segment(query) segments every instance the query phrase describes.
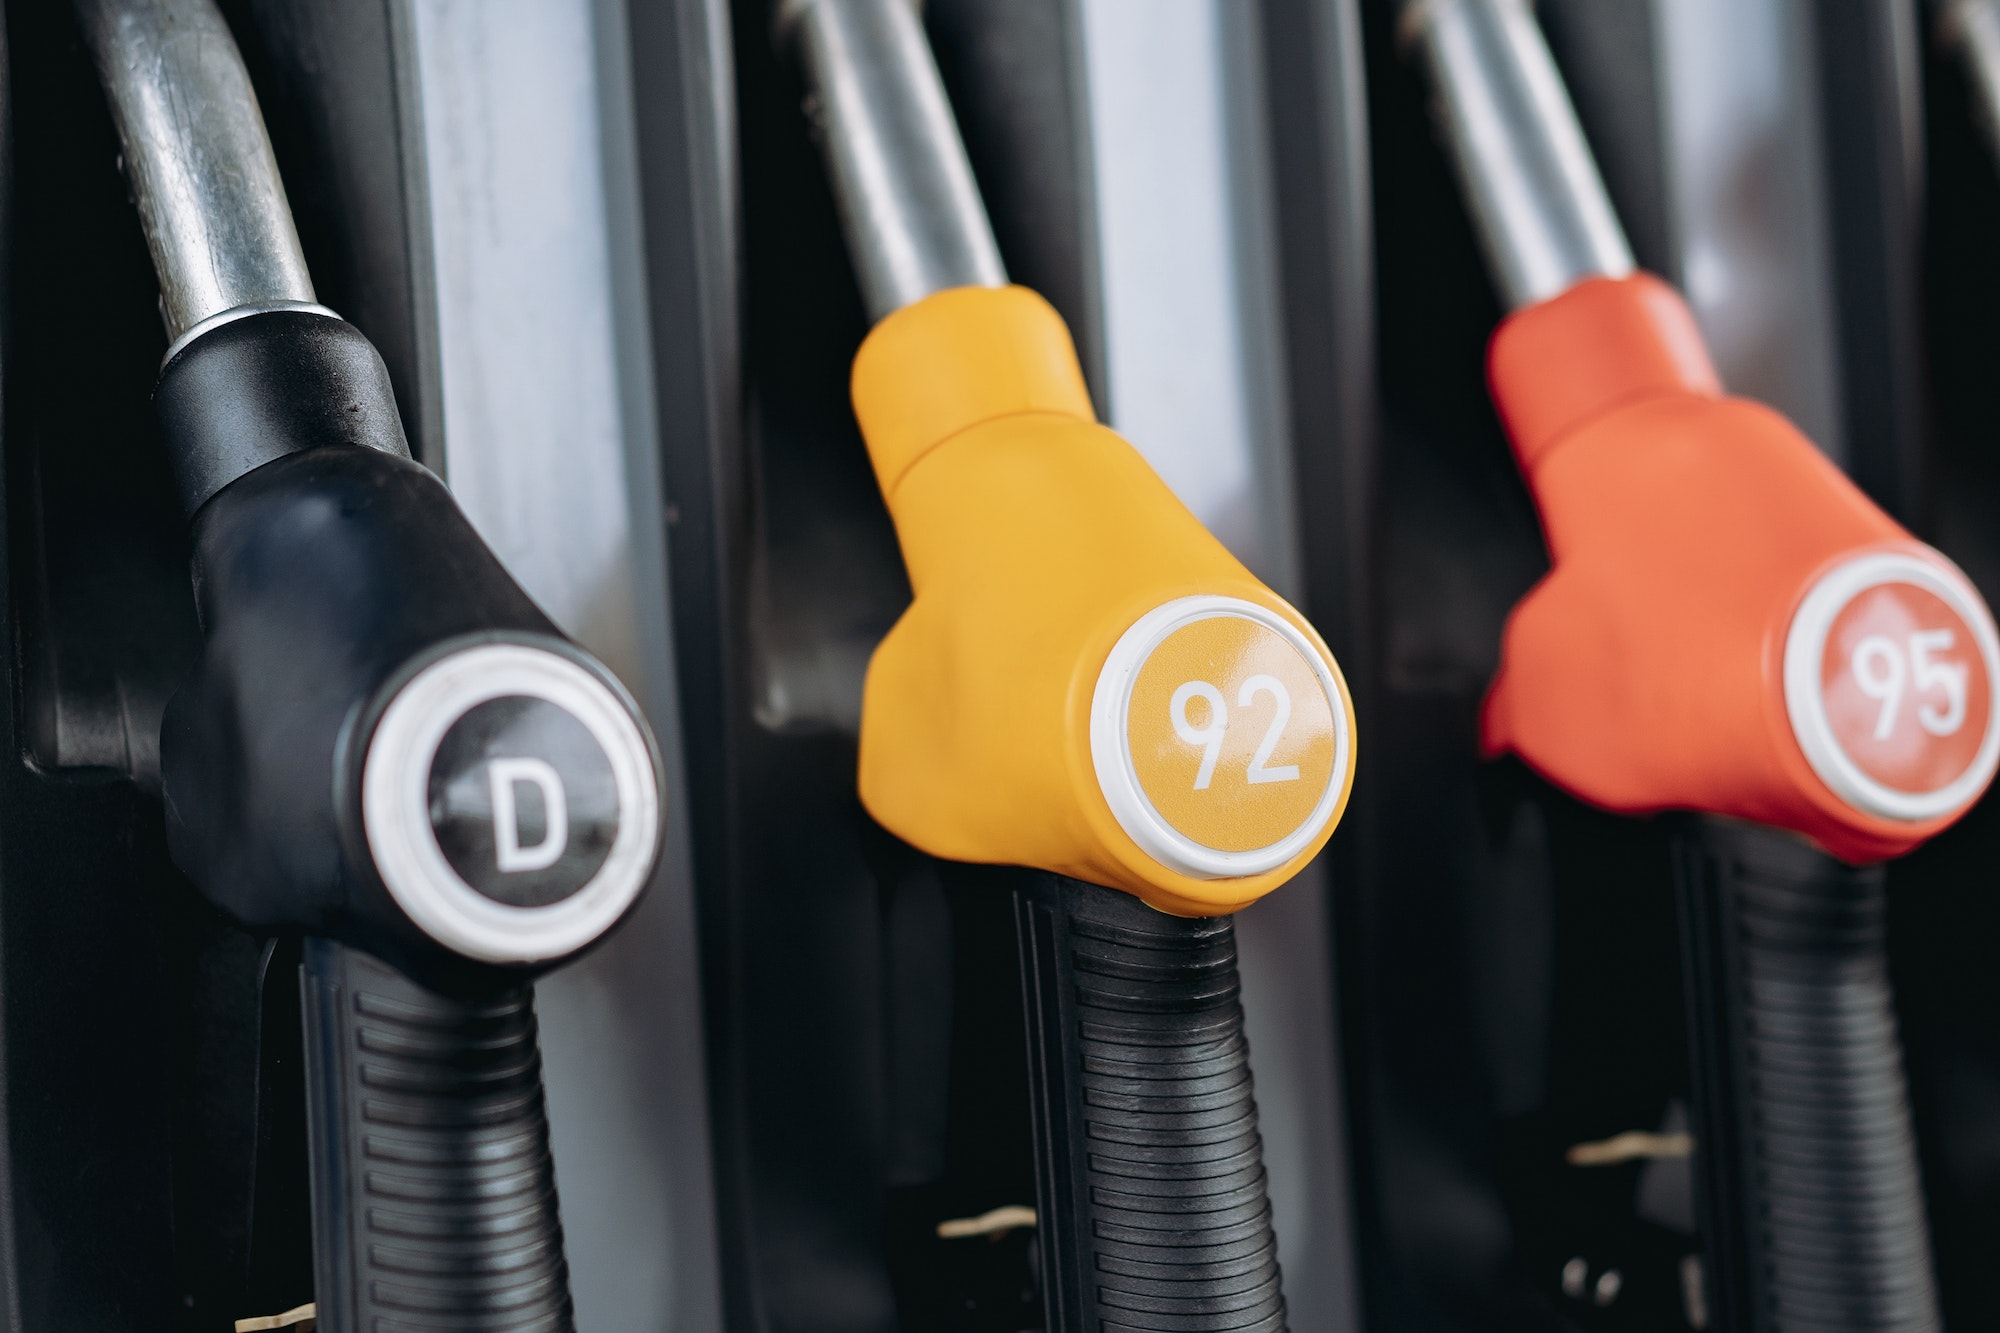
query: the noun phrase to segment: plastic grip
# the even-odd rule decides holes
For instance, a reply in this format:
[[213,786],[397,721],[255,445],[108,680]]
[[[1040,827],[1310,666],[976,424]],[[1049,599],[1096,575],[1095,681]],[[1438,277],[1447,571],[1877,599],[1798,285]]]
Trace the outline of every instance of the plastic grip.
[[[1567,792],[1612,813],[1698,811],[1793,830],[1853,864],[1903,854],[1949,825],[1979,797],[2000,761],[2000,712],[1988,704],[2000,675],[2000,638],[1978,593],[1957,569],[1886,516],[1792,425],[1767,407],[1721,395],[1684,302],[1656,277],[1592,278],[1507,319],[1489,349],[1489,383],[1542,519],[1552,569],[1511,611],[1480,725],[1485,754],[1514,753]],[[1956,722],[1928,731],[1901,697],[1919,641],[1951,646],[1944,670],[1959,686]],[[1894,658],[1901,711],[1880,709],[1860,645],[1871,643]],[[1941,708],[1949,692],[1931,671],[1927,707]]]
[[1229,917],[1190,919],[1161,914],[1124,893],[1047,874],[1034,874],[1016,892],[1034,1103],[1040,1253],[1049,1333],[1274,1333],[1287,1325],[1240,1000],[1233,923]]
[[[1334,680],[1338,669],[1312,628],[1210,535],[1130,444],[1096,422],[1069,332],[1048,302],[1025,288],[940,291],[881,320],[855,355],[852,398],[909,574],[914,598],[870,659],[864,688],[858,762],[858,793],[871,816],[902,840],[940,859],[999,866],[1027,866],[1129,891],[1164,911],[1206,916],[1238,910],[1290,880],[1330,838],[1341,804],[1307,818],[1296,843],[1275,830],[1269,844],[1209,835],[1208,851],[1286,848],[1279,864],[1221,872],[1175,863],[1137,841],[1099,779],[1095,697],[1121,640],[1148,616],[1185,599],[1230,599],[1288,629]],[[1254,788],[1241,807],[1253,814],[1291,789],[1277,783]],[[1342,800],[1351,781],[1353,746],[1335,780]],[[1330,704],[1337,717],[1350,709],[1344,693]]]
[[1880,867],[1848,868],[1786,836],[1751,827],[1703,820],[1680,847],[1683,920],[1688,934],[1689,988],[1700,1183],[1717,1327],[1781,1333],[1796,1329],[1881,1333],[1941,1329],[1929,1236],[1886,959],[1884,875]]
[[328,446],[361,445],[408,460],[411,456],[385,364],[365,335],[346,322],[323,313],[280,309],[232,321],[193,340],[164,367],[154,394],[164,442],[184,511],[191,520],[210,499],[246,474],[282,457]]
[[324,939],[308,939],[302,968],[319,1330],[323,1333],[474,1333],[572,1333],[573,1320],[545,1110],[532,987],[523,983],[472,1001],[430,993],[368,955]]

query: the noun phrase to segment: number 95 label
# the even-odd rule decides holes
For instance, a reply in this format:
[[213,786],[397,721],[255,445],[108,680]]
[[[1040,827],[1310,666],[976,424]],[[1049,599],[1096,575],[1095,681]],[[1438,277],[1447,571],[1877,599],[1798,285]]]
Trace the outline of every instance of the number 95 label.
[[1243,599],[1204,595],[1172,601],[1141,618],[1118,640],[1099,677],[1092,703],[1092,759],[1102,791],[1120,825],[1146,853],[1178,872],[1203,880],[1247,876],[1278,868],[1310,846],[1334,815],[1353,773],[1351,715],[1339,674],[1320,646],[1281,615]]
[[1993,681],[2000,668],[2000,643],[1985,604],[1960,573],[1941,557],[1879,551],[1852,559],[1823,574],[1801,604],[1786,638],[1784,673],[1787,712],[1802,750],[1817,775],[1842,799],[1864,813],[1887,819],[1922,822],[1952,813],[1982,792],[2000,759],[2000,711],[1994,708]]

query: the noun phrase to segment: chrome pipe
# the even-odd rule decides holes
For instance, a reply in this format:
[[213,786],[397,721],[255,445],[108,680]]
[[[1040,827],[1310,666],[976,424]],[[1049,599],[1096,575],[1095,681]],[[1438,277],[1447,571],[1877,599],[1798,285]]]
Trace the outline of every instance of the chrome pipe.
[[1937,7],[1935,30],[1940,45],[1960,58],[1972,88],[1976,115],[1990,147],[2000,155],[2000,0],[1948,0]]
[[1004,286],[1008,278],[917,8],[910,0],[784,0],[777,10],[776,35],[796,52],[804,71],[845,235],[871,321],[938,291],[961,286]]
[[161,288],[162,311],[172,343],[204,320],[247,306],[312,305],[316,298],[260,110],[237,46],[213,0],[75,0],[75,10],[108,98],[123,149],[124,163]]
[[1434,93],[1434,110],[1450,150],[1492,273],[1510,309],[1549,299],[1588,276],[1624,276],[1634,270],[1633,256],[1543,36],[1525,0],[1410,0],[1398,25],[1403,44],[1421,58]]

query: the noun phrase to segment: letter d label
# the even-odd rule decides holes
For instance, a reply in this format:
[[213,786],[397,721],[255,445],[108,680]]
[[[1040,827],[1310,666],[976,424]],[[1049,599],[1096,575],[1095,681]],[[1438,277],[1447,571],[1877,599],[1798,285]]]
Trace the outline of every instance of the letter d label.
[[[556,769],[541,759],[520,757],[493,759],[489,764],[495,855],[498,870],[504,873],[539,871],[552,865],[563,855],[568,839],[568,813],[564,786]],[[545,812],[545,826],[541,840],[531,846],[522,846],[515,787],[527,782],[539,789]]]

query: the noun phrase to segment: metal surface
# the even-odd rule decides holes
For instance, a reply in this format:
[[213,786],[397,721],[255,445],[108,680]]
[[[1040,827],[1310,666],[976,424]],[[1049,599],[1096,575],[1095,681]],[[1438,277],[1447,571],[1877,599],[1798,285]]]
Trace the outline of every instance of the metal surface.
[[[1294,377],[1320,384],[1336,371],[1324,363],[1291,364],[1282,309],[1296,274],[1281,267],[1267,69],[1283,36],[1267,28],[1269,8],[1233,0],[1077,0],[1095,183],[1095,241],[1106,374],[1102,410],[1209,529],[1270,586],[1296,601],[1305,583],[1299,544],[1307,527],[1323,530],[1347,519],[1301,523],[1293,448],[1322,457],[1353,441],[1303,434],[1293,420],[1287,388]],[[1331,882],[1323,861],[1236,917],[1246,1031],[1254,1057],[1260,1123],[1290,1327],[1302,1333],[1338,1333],[1359,1327],[1336,982],[1330,962]],[[1311,59],[1360,81],[1340,50],[1358,13],[1315,0],[1308,8]],[[1289,101],[1282,114],[1320,116],[1323,109]],[[1335,228],[1316,219],[1317,244],[1333,246]]]
[[1267,360],[1279,392],[1273,416],[1288,426],[1290,473],[1279,478],[1300,577],[1285,589],[1334,648],[1354,700],[1361,746],[1355,795],[1325,856],[1291,884],[1237,916],[1236,926],[1249,1037],[1255,1057],[1266,1162],[1292,1328],[1301,1333],[1346,1333],[1363,1328],[1362,1233],[1356,1218],[1355,1085],[1349,1081],[1364,1041],[1351,1041],[1373,1017],[1351,1002],[1351,973],[1330,945],[1347,948],[1349,923],[1361,907],[1380,827],[1372,737],[1381,735],[1373,592],[1383,503],[1376,479],[1378,369],[1371,157],[1368,139],[1361,5],[1354,0],[1264,0],[1256,9],[1255,59],[1231,104],[1239,121],[1266,131],[1260,154],[1239,151],[1238,159],[1268,165],[1266,261],[1249,268],[1273,305],[1275,351]]
[[1979,123],[1990,147],[2000,154],[2000,0],[1950,0],[1937,8],[1936,31],[1939,42],[1956,53],[1963,64],[1975,94],[1975,105]]
[[[631,22],[624,0],[397,0],[394,34],[412,77],[421,150],[404,163],[423,177],[403,192],[434,257],[420,301],[435,309],[438,379],[419,388],[440,425],[425,460],[446,473],[459,504],[508,569],[551,618],[627,682],[653,725],[667,760],[668,849],[655,883],[627,921],[600,949],[536,983],[546,1090],[578,1326],[591,1329],[700,1330],[720,1327],[701,1009],[665,536],[653,340],[646,309],[647,260],[641,253]],[[719,20],[708,0],[671,4],[678,42],[702,41],[699,49],[648,50],[636,76],[658,86],[727,77],[700,32]]]
[[[1663,112],[1661,149],[1670,251],[1664,272],[1681,286],[1726,387],[1784,412],[1824,453],[1846,468],[1852,461],[1841,395],[1846,369],[1842,363],[1826,131],[1817,63],[1797,54],[1818,45],[1817,26],[1834,8],[1814,0],[1653,0],[1657,101]],[[1827,98],[1859,98],[1865,90],[1850,86],[1827,89]]]
[[1916,5],[1885,5],[1866,0],[1803,4],[1792,0],[1801,44],[1818,56],[1809,87],[1818,116],[1823,205],[1820,214],[1829,247],[1821,271],[1833,314],[1825,333],[1832,349],[1831,390],[1843,429],[1843,465],[1857,484],[1892,516],[1929,538],[1927,509],[1934,496],[1930,350],[1922,331],[1924,274],[1933,266],[1924,242],[1927,157],[1924,100],[1922,17]]
[[1104,390],[1102,286],[1096,237],[1097,192],[1082,15],[1076,0],[923,0],[924,26],[1011,280],[1037,291],[1063,315],[1074,337],[1087,384],[1100,396]]
[[812,91],[814,112],[850,251],[871,320],[880,318],[937,291],[960,286],[1003,286],[1008,278],[921,22],[908,0],[792,0],[780,8],[776,22],[780,37],[794,45]]
[[172,340],[160,361],[162,369],[184,349],[198,339],[217,328],[255,315],[277,312],[298,312],[336,319],[341,318],[337,312],[319,303],[288,301],[259,301],[236,306],[199,320]]
[[1633,258],[1542,34],[1524,0],[1415,0],[1401,14],[1402,39],[1421,56],[1435,94],[1435,107],[1503,300],[1513,309],[1549,298],[1590,275],[1622,276],[1634,269]]
[[161,286],[161,306],[170,341],[209,316],[254,302],[315,302],[315,296],[258,104],[233,38],[213,0],[77,0],[76,10],[106,91],[124,149],[125,166]]
[[1097,206],[1098,262],[1104,311],[1106,384],[1100,411],[1139,449],[1192,513],[1259,576],[1289,596],[1298,582],[1291,506],[1284,493],[1290,465],[1282,387],[1270,198],[1261,108],[1256,105],[1254,10],[1227,0],[1085,0],[1080,4]]

